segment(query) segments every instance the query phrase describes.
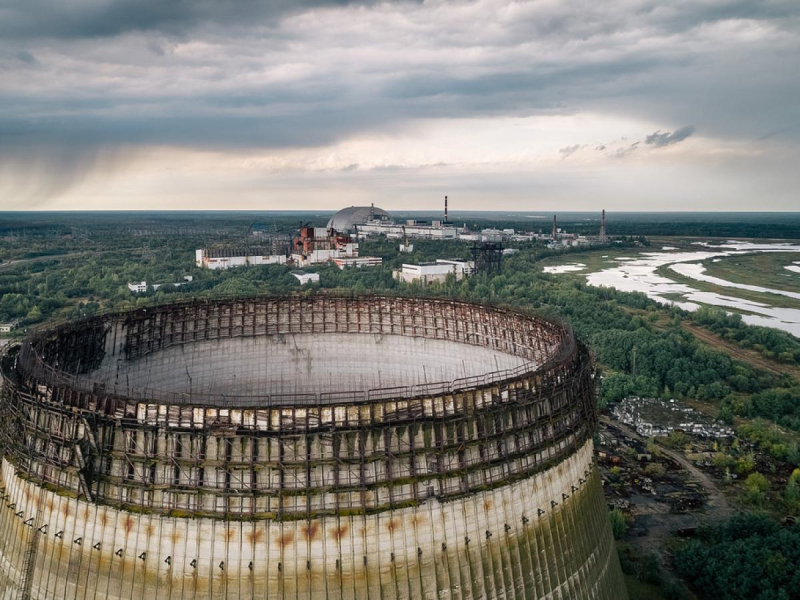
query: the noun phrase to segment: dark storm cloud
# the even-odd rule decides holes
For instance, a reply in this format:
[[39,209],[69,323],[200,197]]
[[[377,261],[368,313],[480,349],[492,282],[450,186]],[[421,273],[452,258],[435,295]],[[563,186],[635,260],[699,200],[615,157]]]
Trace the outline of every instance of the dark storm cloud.
[[119,0],[72,0],[65,2],[58,0],[1,0],[0,5],[0,36],[11,38],[52,37],[59,38],[88,38],[114,36],[133,31],[159,31],[175,34],[181,34],[204,24],[239,24],[270,23],[286,15],[314,8],[345,6],[349,4],[370,4],[370,0]]
[[[799,6],[788,0],[766,2],[681,0],[667,4],[645,0],[615,0],[616,11],[593,4],[507,3],[487,0],[471,3],[427,3],[330,0],[190,0],[79,0],[67,3],[54,0],[0,1],[0,39],[25,38],[30,49],[18,53],[18,63],[35,64],[37,42],[47,49],[53,77],[21,82],[18,103],[10,86],[0,131],[19,123],[40,135],[81,134],[114,142],[145,143],[260,146],[321,144],[380,125],[391,128],[417,118],[568,114],[586,110],[624,114],[650,120],[702,123],[703,130],[716,135],[760,135],[800,115],[795,98],[800,92],[795,73]],[[720,100],[687,101],[698,89],[708,88],[708,73],[714,72]],[[727,58],[724,46],[734,44],[738,27],[750,27],[738,47],[746,59]],[[267,75],[307,64],[309,73],[272,81]],[[653,137],[654,147],[680,140]],[[747,109],[754,118],[745,121],[737,113]],[[772,106],[754,112],[752,105],[766,102]],[[755,74],[751,79],[740,77],[743,69]],[[287,18],[305,20],[284,26]]]
[[645,143],[657,147],[662,147],[671,145],[682,141],[694,134],[696,128],[692,125],[687,125],[673,132],[663,132],[657,131],[649,135],[645,139]]
[[[108,149],[157,146],[244,150],[326,146],[369,132],[387,136],[413,128],[420,120],[591,114],[646,123],[633,140],[661,126],[639,146],[608,145],[601,139],[576,140],[616,156],[637,155],[686,140],[695,126],[670,129],[693,122],[709,139],[800,144],[800,128],[785,125],[800,121],[800,6],[796,0],[724,0],[525,2],[479,0],[472,2],[400,2],[329,0],[0,0],[0,160],[20,164],[15,156],[38,156],[62,163],[53,170],[90,169]],[[79,181],[81,176],[65,176],[58,181]],[[70,148],[82,159],[68,160]]]

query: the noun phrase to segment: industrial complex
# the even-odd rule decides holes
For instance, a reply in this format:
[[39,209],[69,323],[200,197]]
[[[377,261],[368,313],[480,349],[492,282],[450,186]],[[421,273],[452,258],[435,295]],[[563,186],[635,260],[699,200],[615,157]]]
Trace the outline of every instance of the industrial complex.
[[92,317],[40,329],[2,355],[0,510],[0,596],[27,598],[576,598],[625,599],[626,593],[593,454],[592,435],[596,425],[594,367],[588,350],[563,325],[516,312],[451,300],[370,296],[314,295],[190,301]]
[[[383,263],[380,257],[360,256],[358,241],[369,237],[380,236],[401,241],[399,251],[404,254],[413,251],[412,239],[450,240],[481,244],[523,243],[537,241],[546,243],[550,248],[559,249],[607,242],[605,217],[603,209],[599,236],[585,236],[567,232],[558,227],[554,216],[551,232],[518,232],[512,229],[500,229],[486,228],[480,231],[473,231],[464,226],[458,227],[449,220],[447,195],[445,196],[443,219],[427,221],[412,219],[397,223],[386,210],[373,206],[351,206],[338,211],[328,221],[326,227],[301,226],[298,234],[290,242],[273,243],[270,248],[249,246],[200,249],[196,250],[196,266],[212,269],[225,269],[233,267],[269,264],[283,264],[295,267],[303,267],[331,263],[340,268],[378,266]],[[403,273],[408,264],[394,276],[401,281],[409,279]],[[441,279],[447,274],[439,273],[441,266],[436,273],[431,272],[432,280]],[[493,246],[497,251],[502,256],[503,247]],[[266,237],[262,231],[256,231],[261,238]],[[430,267],[430,265],[415,265],[419,267]],[[480,268],[479,260],[474,266]]]

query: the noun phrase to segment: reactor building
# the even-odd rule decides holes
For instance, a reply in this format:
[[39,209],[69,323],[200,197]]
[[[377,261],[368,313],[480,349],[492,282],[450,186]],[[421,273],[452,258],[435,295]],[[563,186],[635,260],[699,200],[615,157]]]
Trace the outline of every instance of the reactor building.
[[2,355],[0,510],[0,598],[382,598],[625,599],[626,594],[593,454],[592,434],[596,425],[594,368],[590,354],[565,326],[518,312],[450,300],[397,297],[312,295],[242,299],[195,300],[85,318],[39,329]]

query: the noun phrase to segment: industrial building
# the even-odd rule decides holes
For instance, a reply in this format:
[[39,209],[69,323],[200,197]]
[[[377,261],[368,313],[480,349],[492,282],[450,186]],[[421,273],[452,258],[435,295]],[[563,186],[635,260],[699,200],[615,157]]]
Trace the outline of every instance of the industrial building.
[[292,263],[297,266],[303,266],[331,262],[341,269],[348,267],[379,266],[383,263],[380,257],[359,257],[359,245],[347,234],[334,229],[302,227],[299,236],[293,240],[293,252],[291,256]]
[[402,264],[401,268],[393,271],[393,276],[396,280],[408,283],[419,282],[425,285],[428,285],[436,282],[443,283],[449,275],[453,275],[457,281],[471,274],[474,268],[474,263],[471,261],[465,261],[449,259],[438,259],[434,262],[416,264]]
[[384,235],[391,239],[411,238],[432,239],[458,239],[459,230],[453,225],[443,225],[442,221],[433,220],[430,224],[426,221],[414,220],[408,220],[403,224],[396,224],[390,221],[369,221],[356,227],[359,236]]
[[338,232],[347,233],[354,231],[355,227],[371,221],[376,222],[382,221],[391,222],[391,218],[388,212],[382,209],[375,207],[374,204],[370,206],[352,206],[341,210],[334,214],[329,220],[326,227],[327,230],[334,230]]
[[455,301],[395,297],[314,295],[232,300],[197,300],[92,317],[39,330],[2,354],[0,509],[0,586],[3,597],[43,598],[573,598],[626,599],[626,593],[593,454],[592,435],[596,425],[594,369],[589,351],[561,324],[516,312]]
[[311,283],[318,283],[320,280],[320,275],[317,273],[307,273],[303,271],[293,271],[291,274],[299,281],[301,285],[305,285]]
[[418,220],[407,220],[403,223],[396,223],[386,211],[373,205],[368,207],[349,207],[341,210],[331,217],[328,223],[328,228],[341,232],[352,232],[359,237],[375,235],[383,235],[391,239],[406,239],[411,238],[434,239],[459,239],[459,230],[448,219],[447,197],[445,197],[444,220],[434,220],[430,222]]
[[277,264],[286,264],[288,257],[284,254],[270,254],[270,249],[259,247],[232,247],[201,249],[196,249],[196,267],[212,269],[225,269],[243,266]]
[[141,281],[139,282],[128,282],[127,285],[128,289],[133,293],[146,293],[148,289],[147,281]]

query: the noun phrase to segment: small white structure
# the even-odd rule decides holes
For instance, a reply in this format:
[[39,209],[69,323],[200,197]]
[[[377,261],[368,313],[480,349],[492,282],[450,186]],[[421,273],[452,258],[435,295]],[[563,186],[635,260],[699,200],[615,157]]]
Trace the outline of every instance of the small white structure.
[[401,243],[399,246],[399,252],[404,253],[409,253],[413,252],[414,248],[414,244],[409,244]]
[[303,271],[293,271],[291,274],[296,278],[297,278],[301,285],[304,285],[310,283],[318,283],[320,279],[319,273],[307,273]]
[[140,282],[128,282],[127,285],[129,290],[133,293],[143,293],[147,292],[148,287],[146,281],[142,281]]
[[9,333],[15,329],[18,325],[19,321],[9,322],[0,324],[0,333]]
[[457,281],[471,274],[474,268],[474,263],[470,261],[439,259],[434,263],[424,263],[416,265],[408,264],[403,264],[401,269],[397,269],[393,272],[393,276],[396,280],[411,283],[417,281],[427,285],[437,282],[443,283],[449,274],[454,275]]
[[504,235],[503,231],[491,228],[488,228],[481,231],[481,241],[486,242],[499,242],[503,241]]

